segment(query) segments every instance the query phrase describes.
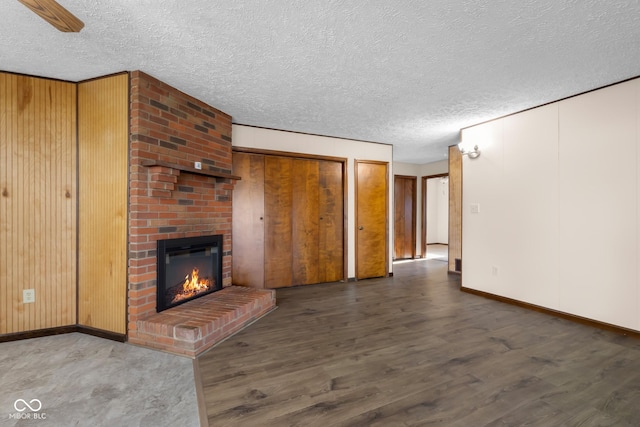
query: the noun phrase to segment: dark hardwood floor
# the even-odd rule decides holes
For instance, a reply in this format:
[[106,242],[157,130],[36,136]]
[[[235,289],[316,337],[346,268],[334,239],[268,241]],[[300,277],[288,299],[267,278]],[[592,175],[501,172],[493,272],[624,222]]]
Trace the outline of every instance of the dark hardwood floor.
[[424,260],[394,265],[394,278],[278,289],[277,310],[198,358],[210,426],[388,426],[429,425],[471,427],[478,426],[640,426],[640,340],[597,329],[459,291],[459,277],[446,275],[446,263]]

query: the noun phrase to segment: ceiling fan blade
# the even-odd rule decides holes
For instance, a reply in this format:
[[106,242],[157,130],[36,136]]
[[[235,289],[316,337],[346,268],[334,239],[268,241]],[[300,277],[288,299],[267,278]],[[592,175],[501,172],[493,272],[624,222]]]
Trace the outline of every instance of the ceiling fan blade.
[[54,0],[17,0],[62,32],[78,32],[84,27],[84,23],[70,12],[59,4]]

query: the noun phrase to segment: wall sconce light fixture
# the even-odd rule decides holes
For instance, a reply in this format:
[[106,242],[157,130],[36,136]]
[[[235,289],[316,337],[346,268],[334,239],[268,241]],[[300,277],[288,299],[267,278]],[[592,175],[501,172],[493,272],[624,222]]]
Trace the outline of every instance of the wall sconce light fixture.
[[479,157],[481,153],[478,147],[478,145],[475,145],[472,150],[468,150],[463,147],[462,148],[462,143],[461,143],[457,145],[462,155],[468,155],[470,159],[475,159]]

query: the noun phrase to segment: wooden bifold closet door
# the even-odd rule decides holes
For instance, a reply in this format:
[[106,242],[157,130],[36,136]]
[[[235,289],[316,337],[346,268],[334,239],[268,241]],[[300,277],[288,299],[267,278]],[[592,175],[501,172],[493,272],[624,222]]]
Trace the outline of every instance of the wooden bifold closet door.
[[233,152],[234,172],[242,177],[234,189],[233,228],[233,284],[255,287],[275,288],[342,280],[344,276],[343,169],[341,162],[327,160],[303,159],[282,156]]

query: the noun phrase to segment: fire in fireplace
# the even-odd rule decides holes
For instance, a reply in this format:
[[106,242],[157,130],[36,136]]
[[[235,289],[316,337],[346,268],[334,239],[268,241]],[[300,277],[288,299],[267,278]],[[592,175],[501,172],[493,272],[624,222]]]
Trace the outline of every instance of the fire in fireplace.
[[156,310],[159,312],[218,290],[222,289],[222,235],[212,235],[196,237],[159,240],[157,244],[157,301]]

